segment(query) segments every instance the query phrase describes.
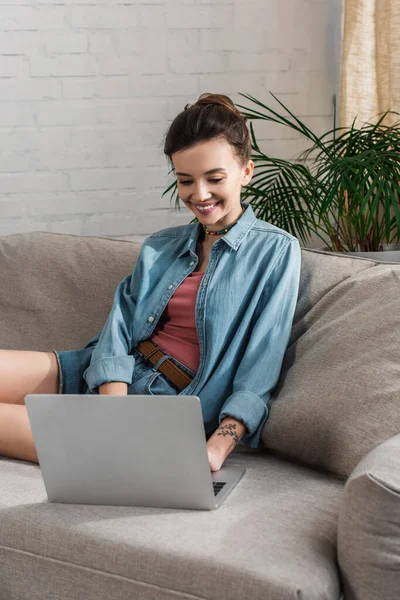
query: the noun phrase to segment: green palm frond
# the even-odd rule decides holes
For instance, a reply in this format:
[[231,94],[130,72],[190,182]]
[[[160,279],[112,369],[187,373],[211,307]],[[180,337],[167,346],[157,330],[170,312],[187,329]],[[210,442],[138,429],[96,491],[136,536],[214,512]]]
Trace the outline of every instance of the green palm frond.
[[[251,183],[243,189],[242,198],[250,203],[257,217],[276,225],[298,237],[305,245],[313,233],[330,249],[337,251],[378,250],[381,243],[400,243],[400,114],[392,111],[387,111],[375,117],[375,122],[368,122],[360,127],[355,127],[355,119],[349,128],[335,126],[336,114],[334,109],[334,126],[320,136],[315,133],[287,107],[278,97],[270,93],[278,107],[273,109],[249,94],[239,94],[250,102],[251,106],[236,105],[249,122],[252,153],[255,169]],[[277,124],[289,128],[308,141],[309,146],[293,160],[272,157],[263,152],[256,136],[256,125],[260,120]],[[171,193],[171,198],[180,206],[175,181],[162,194]],[[390,114],[398,119],[394,125],[385,125],[385,117]]]

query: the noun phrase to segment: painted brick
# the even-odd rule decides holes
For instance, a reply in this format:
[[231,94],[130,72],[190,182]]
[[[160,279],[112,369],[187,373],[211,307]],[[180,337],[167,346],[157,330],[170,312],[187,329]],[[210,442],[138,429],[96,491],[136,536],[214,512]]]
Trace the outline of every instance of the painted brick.
[[100,4],[96,6],[79,6],[71,8],[71,23],[73,27],[98,30],[99,29],[120,29],[134,28],[138,26],[138,20],[137,7],[133,5],[122,5],[104,6]]
[[19,77],[23,76],[24,70],[23,71],[24,64],[23,59],[19,57],[9,56],[0,56],[0,78]]
[[36,108],[34,104],[30,103],[22,103],[0,102],[0,127],[12,127],[31,126],[35,125],[35,120]]
[[91,105],[82,103],[71,105],[57,102],[49,103],[42,102],[38,109],[36,118],[38,125],[52,125],[56,126],[65,125],[92,125],[97,123],[97,117],[96,112]]
[[169,75],[160,76],[156,75],[146,75],[148,76],[136,77],[134,83],[134,95],[140,97],[144,96],[170,98],[168,97],[179,96],[185,94],[197,94],[198,90],[198,81],[193,77],[176,77]]
[[229,94],[233,98],[233,94],[237,94],[239,92],[250,93],[256,97],[266,94],[265,79],[264,73],[257,73],[253,74],[245,73],[238,73],[234,74],[228,73],[216,75],[198,75],[199,89],[199,93],[208,92]]
[[332,122],[332,118],[329,114],[325,116],[312,116],[314,117],[308,116],[304,117],[304,121],[309,128],[317,135],[319,136],[328,131],[332,129],[333,124]]
[[[119,53],[119,41],[123,32],[115,31],[100,31],[87,31],[89,46],[89,52],[95,54],[103,54],[107,56]],[[133,37],[131,32],[130,32],[129,38]]]
[[40,52],[45,53],[46,35],[51,32],[25,31],[0,31],[0,55],[19,55],[34,56]]
[[20,200],[14,199],[10,200],[4,199],[0,199],[0,213],[1,219],[10,218],[16,218],[24,216],[24,204]]
[[[36,170],[34,164],[34,158],[38,153],[24,150],[26,151],[10,152],[2,152],[0,163],[0,173],[14,173],[33,172]],[[51,166],[46,166],[45,170],[50,170]]]
[[175,5],[171,4],[168,6],[167,19],[167,26],[175,28],[191,28],[200,29],[215,28],[215,24],[224,24],[224,27],[230,27],[233,23],[233,7],[230,5],[219,5],[215,4],[199,5],[181,5],[178,10]]
[[[300,72],[286,71],[277,71],[265,73],[265,89],[277,95],[283,93],[304,93],[306,86],[306,82],[304,77]],[[267,96],[267,94],[263,93]]]
[[167,8],[166,4],[154,5],[139,4],[136,9],[137,19],[138,17],[138,23],[141,28],[146,28],[158,31],[165,29],[166,23]]
[[61,174],[55,173],[26,173],[22,178],[20,174],[0,174],[0,193],[15,193],[31,191],[35,192],[40,191],[57,191],[66,189],[66,179]]
[[201,51],[224,51],[247,52],[262,52],[268,47],[266,41],[268,34],[267,28],[258,29],[255,27],[248,27],[238,26],[227,29],[223,27],[211,29],[205,29],[199,30],[200,38],[199,44]]
[[163,187],[164,189],[169,185],[168,176],[168,171],[167,164],[163,167],[144,167],[136,170],[136,181],[138,186],[142,189],[160,188]]
[[142,229],[144,218],[140,213],[137,213],[133,216],[129,214],[121,216],[115,213],[113,214],[103,215],[92,220],[91,218],[85,220],[83,227],[83,235],[95,235],[108,236],[129,234],[137,228]]
[[184,110],[186,104],[190,104],[194,103],[197,99],[198,93],[194,94],[168,99],[166,104],[167,114],[167,119],[169,122],[173,120],[178,113]]
[[47,128],[40,130],[33,128],[0,128],[0,147],[5,148],[10,152],[19,152],[22,154],[29,151],[46,152],[51,148],[53,152],[59,152],[64,149],[69,135],[69,129],[60,128]]
[[133,83],[128,77],[122,77],[114,76],[112,77],[102,77],[97,79],[89,77],[75,78],[65,78],[62,83],[63,89],[63,95],[65,99],[76,98],[131,98]]
[[0,31],[46,30],[67,29],[65,17],[65,6],[10,6],[3,6],[0,12]]
[[145,52],[158,53],[166,53],[166,43],[168,32],[165,28],[161,30],[150,27],[140,27],[140,28],[125,30],[126,29],[114,30],[87,30],[89,41],[89,52],[98,55],[111,56],[141,54]]
[[227,54],[227,59],[228,69],[232,72],[238,71],[245,72],[271,72],[288,71],[291,63],[289,57],[285,54],[283,50],[279,51],[273,51],[271,50],[265,53],[261,53],[231,52]]
[[87,52],[89,45],[88,36],[83,33],[60,33],[56,35],[48,35],[46,41],[46,52],[49,54],[61,54],[65,53],[70,54],[79,54]]
[[194,54],[177,54],[169,60],[170,69],[172,73],[198,73],[202,74],[207,73],[223,73],[225,70],[225,61],[223,55],[215,53],[204,53],[202,54],[196,53]]
[[52,98],[56,99],[61,97],[61,82],[56,80],[53,78],[46,78],[42,80],[33,80],[29,78],[20,79],[0,80],[0,98],[2,102],[4,101],[19,102],[25,100],[38,100]]
[[176,77],[169,75],[140,75],[135,77],[121,76],[111,76],[99,78],[72,78],[64,79],[63,84],[63,94],[65,98],[123,98],[146,97],[158,98],[161,97],[167,98],[187,94],[196,94],[198,90],[198,83],[194,77]]
[[[131,191],[127,192],[113,191],[113,193],[101,191],[89,191],[85,193],[84,197],[78,192],[71,192],[59,194],[24,195],[27,206],[28,215],[45,217],[46,215],[50,216],[91,215],[95,215],[101,213],[109,213],[111,209],[117,212],[122,212],[128,208],[132,209],[137,207],[136,194]],[[21,197],[21,202],[25,199]]]
[[97,150],[101,149],[108,150],[126,147],[131,147],[135,148],[159,145],[166,128],[165,123],[138,123],[130,127],[116,128],[112,128],[104,126],[71,129],[68,133],[68,137],[66,142],[69,149],[84,149]]
[[[111,6],[114,5],[130,5],[135,6],[138,4],[138,0],[40,0],[40,4],[54,4],[55,1],[60,3],[63,2],[69,5],[94,5],[94,6],[107,4]],[[159,5],[166,4],[168,0],[145,0],[146,5],[150,5],[154,4]],[[32,0],[16,0],[18,1],[26,3]],[[1,2],[8,3],[10,0],[0,0],[0,5]]]
[[143,26],[132,31],[125,31],[119,32],[118,39],[118,52],[122,55],[135,53],[139,54],[144,52],[157,53],[166,53],[167,27],[159,28],[153,28],[149,23],[147,27]]
[[[162,168],[166,162],[159,149],[153,147],[135,148],[123,150],[117,147],[113,149],[106,146],[102,149],[93,142],[93,148],[84,149],[78,144],[69,143],[69,149],[50,154],[45,152],[36,152],[14,153],[7,161],[7,154],[5,161],[6,165],[5,170],[13,170],[16,165],[18,171],[47,170],[68,171],[75,169],[107,168],[112,167],[119,168],[124,167],[133,168],[144,163],[147,166]],[[0,170],[4,170],[2,167],[3,159],[0,163]]]
[[98,64],[94,57],[83,54],[71,54],[67,55],[60,55],[49,58],[34,58],[30,60],[30,73],[32,77],[67,76],[85,76],[96,75],[98,71]]
[[266,140],[258,139],[260,147],[269,156],[290,160],[297,158],[303,150],[309,147],[309,141],[304,138],[296,138],[294,139],[270,139]]
[[138,208],[143,211],[153,209],[151,210],[164,209],[174,209],[174,202],[170,202],[170,194],[162,195],[166,187],[165,182],[161,187],[145,188],[143,192],[138,196],[137,203]]
[[[289,127],[272,122],[260,120],[256,120],[253,125],[257,140],[285,140],[298,139],[301,135]],[[268,105],[274,110],[279,110],[279,106],[274,100]],[[246,101],[245,105],[249,107],[257,108],[257,106]],[[264,112],[259,107],[258,108],[259,112]]]
[[103,190],[106,188],[111,190],[116,189],[135,189],[136,185],[136,174],[134,169],[120,168],[109,168],[107,169],[74,170],[70,172],[70,187],[72,191],[77,190]]
[[[170,28],[167,30],[166,45],[167,51],[169,56],[172,57],[178,56],[182,53],[187,53],[192,54],[199,51],[200,47],[200,38],[202,31],[198,29],[188,29]],[[206,47],[203,51],[213,50],[212,48]]]
[[111,105],[105,105],[97,107],[97,118],[99,123],[107,123],[120,126],[136,122],[149,122],[158,121],[165,122],[167,111],[167,104],[158,100],[149,100],[146,102],[122,103]]
[[167,67],[167,58],[163,53],[147,54],[142,54],[135,56],[98,56],[99,73],[103,75],[125,75],[134,74],[138,75],[145,74],[163,74]]

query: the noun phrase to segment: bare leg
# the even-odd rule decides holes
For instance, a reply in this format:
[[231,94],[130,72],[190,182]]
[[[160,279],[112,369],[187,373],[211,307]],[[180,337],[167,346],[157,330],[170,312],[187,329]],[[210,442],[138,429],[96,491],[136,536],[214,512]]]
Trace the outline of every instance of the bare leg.
[[58,394],[59,379],[58,366],[56,357],[53,352],[27,351],[11,350],[0,350],[0,403],[3,402],[11,404],[24,404],[24,399],[26,395],[31,393]]
[[17,405],[4,403],[0,403],[0,455],[12,458],[35,462],[38,463],[38,459],[36,450],[25,405]]
[[58,393],[59,377],[57,360],[54,352],[45,352],[6,350],[0,350],[0,455],[12,458],[31,461],[38,463],[38,459],[31,430],[24,399],[27,394],[34,393],[54,394]]

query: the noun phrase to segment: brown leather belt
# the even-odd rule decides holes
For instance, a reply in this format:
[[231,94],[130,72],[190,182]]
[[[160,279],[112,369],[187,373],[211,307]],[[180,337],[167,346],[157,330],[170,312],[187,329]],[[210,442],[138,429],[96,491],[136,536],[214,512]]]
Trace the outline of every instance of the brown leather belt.
[[[159,371],[178,388],[182,390],[190,384],[193,378],[189,374],[184,371],[169,358],[164,360],[157,370]],[[149,362],[154,366],[159,361],[161,357],[167,354],[155,344],[149,340],[146,340],[139,343],[135,348]]]

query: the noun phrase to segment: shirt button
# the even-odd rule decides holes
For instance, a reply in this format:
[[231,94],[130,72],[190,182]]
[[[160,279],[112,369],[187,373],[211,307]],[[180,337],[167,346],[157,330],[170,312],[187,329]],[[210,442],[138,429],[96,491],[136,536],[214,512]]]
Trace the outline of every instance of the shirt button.
[[190,266],[192,266],[196,263],[193,261],[191,263],[190,261]]
[[151,322],[155,321],[154,320],[154,318],[155,317],[152,316],[148,317],[148,321]]
[[168,289],[172,289],[173,287],[173,285],[169,285],[168,288]]

